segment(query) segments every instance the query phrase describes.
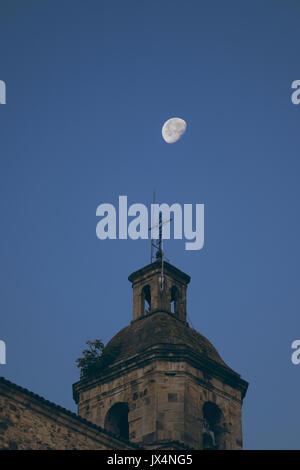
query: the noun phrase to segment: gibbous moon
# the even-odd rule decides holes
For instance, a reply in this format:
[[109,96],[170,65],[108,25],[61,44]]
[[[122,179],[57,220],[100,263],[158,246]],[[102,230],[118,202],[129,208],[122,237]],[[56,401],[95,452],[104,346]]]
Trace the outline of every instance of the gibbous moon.
[[162,128],[162,136],[164,140],[168,143],[173,143],[179,140],[185,131],[187,126],[185,121],[183,119],[174,117],[170,119],[165,122]]

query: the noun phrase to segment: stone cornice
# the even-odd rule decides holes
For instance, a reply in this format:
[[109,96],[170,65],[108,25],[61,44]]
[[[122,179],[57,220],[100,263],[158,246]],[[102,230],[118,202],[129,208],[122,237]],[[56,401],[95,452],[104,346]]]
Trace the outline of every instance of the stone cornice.
[[232,370],[203,355],[196,353],[189,347],[184,345],[172,344],[168,345],[164,344],[158,344],[148,348],[136,355],[126,360],[117,362],[107,368],[100,376],[93,378],[83,378],[79,381],[73,384],[73,397],[76,403],[78,403],[80,390],[88,390],[96,386],[113,380],[128,372],[145,366],[159,360],[170,362],[185,362],[202,371],[204,371],[212,377],[220,380],[230,386],[241,391],[242,399],[244,398],[249,384],[238,374]]
[[[156,272],[160,272],[161,268],[161,261],[156,261],[136,271],[129,275],[128,280],[133,283],[137,281],[141,278],[148,275]],[[169,263],[164,260],[164,270],[165,274],[169,274],[176,278],[180,279],[182,281],[186,284],[188,284],[191,278],[185,273]]]

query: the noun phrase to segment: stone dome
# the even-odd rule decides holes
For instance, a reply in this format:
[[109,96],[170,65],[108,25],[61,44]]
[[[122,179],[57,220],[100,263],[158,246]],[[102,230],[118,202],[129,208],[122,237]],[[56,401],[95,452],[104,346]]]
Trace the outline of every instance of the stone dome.
[[115,351],[113,363],[131,358],[154,346],[163,345],[180,345],[186,349],[190,350],[206,359],[213,361],[233,372],[225,363],[220,356],[215,348],[204,336],[170,313],[164,312],[155,312],[149,314],[138,320],[133,322],[128,326],[124,328],[112,338],[106,346],[105,352],[109,353]]

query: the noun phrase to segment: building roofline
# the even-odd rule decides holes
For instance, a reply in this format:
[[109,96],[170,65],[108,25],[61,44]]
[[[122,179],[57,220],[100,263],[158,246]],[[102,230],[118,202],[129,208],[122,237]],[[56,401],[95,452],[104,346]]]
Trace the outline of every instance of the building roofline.
[[[116,435],[93,423],[85,419],[73,412],[44,398],[41,396],[6,379],[0,376],[0,388],[2,384],[3,385],[13,389],[20,393],[36,400],[42,404],[47,406],[66,415],[91,428],[104,434],[108,437],[113,438],[117,440],[130,447],[134,447],[141,450],[141,447],[135,443],[134,443]],[[0,392],[1,394],[1,387]]]
[[185,361],[195,367],[207,370],[214,376],[224,381],[229,385],[241,391],[242,400],[245,398],[249,383],[242,378],[241,375],[230,368],[219,363],[212,359],[202,357],[199,353],[194,352],[190,347],[177,344],[171,344],[159,343],[154,346],[149,347],[137,354],[125,360],[121,360],[110,366],[97,376],[89,377],[83,377],[78,381],[73,384],[73,397],[75,402],[78,403],[79,397],[79,392],[83,389],[89,389],[94,388],[95,384],[109,382],[113,376],[118,376],[124,369],[131,368],[140,368],[142,363],[150,363],[155,359],[160,359],[175,362]]
[[[128,280],[133,283],[140,277],[150,273],[157,270],[161,270],[161,262],[162,261],[159,260],[147,265],[140,269],[134,272],[129,275]],[[164,270],[166,273],[170,273],[176,277],[180,278],[185,284],[189,283],[191,279],[191,277],[171,264],[165,261],[164,262]]]

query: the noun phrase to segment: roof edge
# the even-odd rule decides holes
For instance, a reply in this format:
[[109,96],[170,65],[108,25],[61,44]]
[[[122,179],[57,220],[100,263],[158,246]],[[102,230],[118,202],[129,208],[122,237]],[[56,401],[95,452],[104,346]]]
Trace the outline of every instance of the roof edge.
[[107,437],[116,439],[126,445],[134,447],[141,450],[141,447],[135,443],[134,443],[116,435],[93,423],[83,418],[77,414],[67,409],[48,400],[37,394],[10,381],[2,376],[0,376],[0,388],[2,384],[3,385],[9,388],[13,388],[15,390],[20,393],[36,400],[40,403],[58,411],[78,421],[78,422],[87,426],[106,435]]
[[[135,271],[128,276],[128,280],[133,283],[137,280],[138,277],[144,276],[152,271],[159,270],[161,269],[161,261],[156,261],[152,263],[147,265],[136,271]],[[169,273],[181,279],[184,283],[189,284],[191,277],[182,271],[171,264],[165,261],[164,262],[164,271]]]
[[77,404],[79,400],[79,394],[81,390],[90,389],[100,383],[104,383],[110,381],[113,376],[117,376],[121,371],[120,367],[121,363],[125,369],[130,368],[137,368],[146,361],[151,363],[154,357],[174,362],[185,361],[197,368],[208,370],[210,374],[224,381],[229,385],[240,390],[242,399],[243,400],[246,394],[249,384],[247,381],[242,378],[240,374],[236,372],[224,363],[225,365],[219,363],[212,359],[204,358],[198,353],[194,352],[189,346],[175,345],[169,345],[162,343],[147,348],[139,353],[125,360],[121,360],[110,366],[99,376],[81,378],[81,379],[73,384],[73,399]]

